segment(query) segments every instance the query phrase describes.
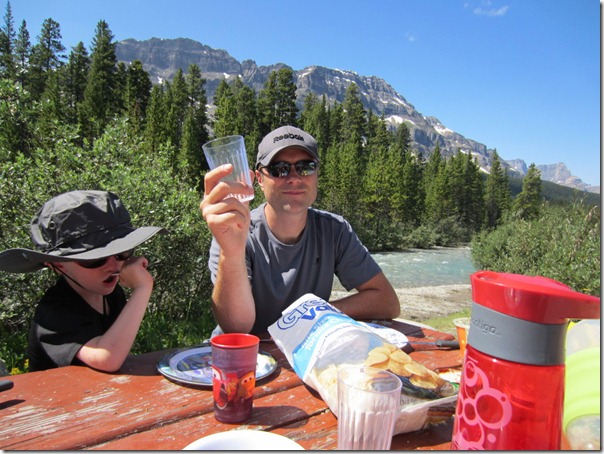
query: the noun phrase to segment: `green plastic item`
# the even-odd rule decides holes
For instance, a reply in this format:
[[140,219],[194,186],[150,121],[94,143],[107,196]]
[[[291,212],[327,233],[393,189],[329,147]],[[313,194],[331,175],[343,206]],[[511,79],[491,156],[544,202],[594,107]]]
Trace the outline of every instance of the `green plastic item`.
[[563,428],[570,447],[574,450],[584,449],[595,450],[600,450],[600,413],[601,409],[600,394],[600,349],[601,341],[599,320],[583,320],[570,326],[567,334],[566,345],[565,392],[563,422]]
[[565,430],[569,422],[578,417],[586,415],[600,415],[600,348],[590,348],[590,349],[579,351],[566,358],[566,382],[563,426]]

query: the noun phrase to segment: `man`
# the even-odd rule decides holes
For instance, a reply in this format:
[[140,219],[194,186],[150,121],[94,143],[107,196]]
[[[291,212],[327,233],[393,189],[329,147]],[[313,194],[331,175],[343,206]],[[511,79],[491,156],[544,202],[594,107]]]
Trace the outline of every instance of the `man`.
[[205,195],[199,207],[213,235],[209,264],[214,286],[212,299],[215,318],[223,332],[262,333],[281,316],[282,311],[303,294],[312,293],[326,300],[330,297],[334,272],[347,290],[355,288],[358,292],[330,303],[354,319],[395,318],[401,313],[396,293],[382,271],[345,220],[340,216],[311,208],[317,196],[319,157],[316,140],[305,132],[292,126],[283,126],[271,132],[263,139],[258,148],[255,175],[267,202],[250,212],[247,205],[228,194],[252,194],[254,189],[242,183],[220,181],[233,170],[231,165],[222,166],[207,173],[205,177]]

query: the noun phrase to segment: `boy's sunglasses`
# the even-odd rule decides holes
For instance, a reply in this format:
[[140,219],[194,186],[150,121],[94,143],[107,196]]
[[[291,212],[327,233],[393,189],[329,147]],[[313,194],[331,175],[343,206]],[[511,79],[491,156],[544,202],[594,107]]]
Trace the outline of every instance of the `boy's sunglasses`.
[[115,255],[93,260],[87,260],[75,261],[78,265],[84,268],[91,269],[98,268],[106,264],[110,257],[115,257],[116,260],[120,261],[124,261],[131,257],[134,253],[134,249],[132,249],[127,251],[116,254]]
[[288,176],[291,171],[291,166],[295,167],[297,174],[301,176],[308,176],[314,174],[318,168],[319,164],[317,161],[309,160],[302,160],[295,163],[281,162],[273,163],[261,168],[267,169],[269,175],[275,178],[284,178]]

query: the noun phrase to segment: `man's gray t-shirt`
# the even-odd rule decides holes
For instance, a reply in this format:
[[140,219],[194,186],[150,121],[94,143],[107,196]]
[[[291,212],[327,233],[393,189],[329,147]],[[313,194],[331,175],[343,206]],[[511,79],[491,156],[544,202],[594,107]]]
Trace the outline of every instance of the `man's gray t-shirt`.
[[[282,311],[302,295],[312,293],[327,301],[331,293],[334,273],[346,289],[350,290],[366,282],[380,272],[380,268],[344,218],[328,212],[309,208],[306,228],[297,244],[288,245],[277,240],[270,230],[266,221],[264,210],[266,203],[251,211],[251,223],[246,248],[246,264],[256,308],[256,319],[251,333],[262,333],[281,316]],[[215,283],[220,249],[218,243],[213,239],[210,251],[209,267],[212,277],[212,282]]]

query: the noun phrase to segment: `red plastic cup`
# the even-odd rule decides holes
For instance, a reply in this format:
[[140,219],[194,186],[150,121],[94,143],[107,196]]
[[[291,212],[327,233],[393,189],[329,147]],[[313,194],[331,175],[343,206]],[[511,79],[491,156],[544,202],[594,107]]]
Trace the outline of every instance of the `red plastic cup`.
[[253,335],[240,333],[229,333],[215,336],[211,340],[213,377],[214,415],[218,421],[228,423],[235,423],[244,421],[251,417],[255,384],[256,368],[259,345],[259,338]]

